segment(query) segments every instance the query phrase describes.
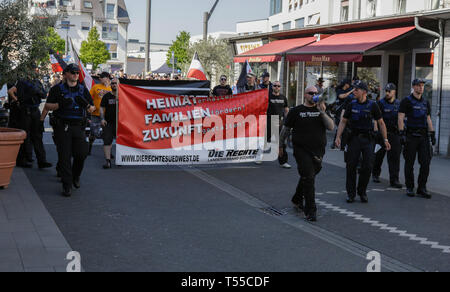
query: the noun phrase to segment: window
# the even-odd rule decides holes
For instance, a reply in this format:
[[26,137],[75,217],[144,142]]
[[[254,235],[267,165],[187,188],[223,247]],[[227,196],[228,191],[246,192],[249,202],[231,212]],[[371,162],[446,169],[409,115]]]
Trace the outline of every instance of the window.
[[281,13],[282,11],[282,0],[271,0],[270,3],[270,16]]
[[71,21],[61,21],[61,29],[69,30],[71,25],[70,22]]
[[349,20],[349,0],[342,0],[341,3],[341,22],[344,22]]
[[106,14],[106,18],[109,19],[114,19],[115,17],[114,18],[115,12],[114,14],[115,10],[115,4],[107,4],[106,10],[107,8]]
[[111,56],[111,59],[116,59],[118,58],[117,51],[117,44],[106,44],[108,50]]
[[290,30],[291,28],[291,22],[287,22],[283,24],[283,30]]
[[316,14],[309,16],[309,19],[308,24],[311,25],[320,25],[320,13]]
[[93,8],[93,6],[91,1],[84,1],[84,8],[89,8],[87,9]]
[[430,2],[430,6],[431,10],[435,10],[440,8],[440,0],[429,0]]
[[60,6],[69,7],[67,6],[72,6],[72,4],[71,0],[60,0],[59,3]]
[[82,22],[81,25],[81,29],[84,31],[89,31],[90,29],[90,23],[88,22]]
[[112,24],[103,24],[102,29],[102,38],[106,40],[118,40],[118,25]]
[[274,25],[276,26],[272,26],[272,31],[279,31],[280,30],[280,26],[278,25]]
[[374,17],[376,16],[377,6],[377,0],[367,0],[367,17]]
[[396,7],[396,13],[401,14],[405,14],[406,12],[406,0],[397,0]]
[[296,28],[303,28],[305,25],[305,19],[303,18],[299,18],[301,19],[297,19],[295,22],[296,26]]

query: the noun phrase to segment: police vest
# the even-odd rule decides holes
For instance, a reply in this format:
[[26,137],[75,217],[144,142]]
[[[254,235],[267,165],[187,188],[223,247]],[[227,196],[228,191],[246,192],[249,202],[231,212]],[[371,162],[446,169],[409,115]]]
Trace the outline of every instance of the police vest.
[[353,100],[351,104],[352,110],[350,121],[350,128],[354,130],[359,130],[364,132],[368,132],[373,131],[374,127],[373,119],[372,114],[372,108],[374,104],[374,101],[368,100],[365,104],[360,104],[357,100]]
[[412,106],[412,111],[406,114],[407,119],[406,124],[407,128],[418,128],[420,129],[425,128],[425,130],[428,126],[427,122],[428,114],[428,106],[427,101],[423,98],[420,100],[418,100],[412,95],[406,98],[410,101],[410,102]]
[[26,107],[29,108],[38,108],[41,103],[41,97],[44,97],[43,94],[42,90],[35,81],[22,80],[22,83],[27,87],[24,93],[25,96],[18,98],[21,98],[21,104]]
[[85,116],[85,109],[77,103],[77,97],[84,97],[84,92],[85,88],[81,85],[78,85],[78,91],[72,93],[66,85],[61,83],[59,86],[61,91],[63,102],[59,105],[63,107],[58,109],[58,117],[65,120],[82,120]]
[[384,120],[388,129],[388,130],[397,129],[398,129],[398,116],[400,104],[400,100],[395,100],[394,103],[390,103],[385,99],[380,100],[380,102],[383,108],[383,112],[382,112]]

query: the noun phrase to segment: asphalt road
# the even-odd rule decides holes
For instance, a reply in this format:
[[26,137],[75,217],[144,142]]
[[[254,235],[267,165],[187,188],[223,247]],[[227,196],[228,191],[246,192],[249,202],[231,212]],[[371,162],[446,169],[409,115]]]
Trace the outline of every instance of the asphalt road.
[[[370,251],[380,252],[383,271],[450,271],[450,197],[435,195],[433,199],[407,198],[404,192],[388,189],[387,184],[369,186],[369,205],[358,203],[351,205],[345,204],[345,172],[343,168],[326,164],[317,181],[319,221],[313,224],[306,223],[290,204],[298,179],[294,160],[292,170],[281,170],[276,163],[266,163],[261,166],[248,165],[182,168],[174,167],[121,167],[106,171],[102,169],[103,159],[101,146],[95,146],[92,156],[88,158],[82,180],[82,189],[75,192],[73,197],[68,199],[60,196],[61,187],[53,170],[41,171],[34,169],[26,171],[29,179],[72,248],[81,253],[83,269],[90,271],[262,272],[280,271],[366,271],[369,261],[365,258]],[[46,145],[50,161],[56,162],[55,146]]]

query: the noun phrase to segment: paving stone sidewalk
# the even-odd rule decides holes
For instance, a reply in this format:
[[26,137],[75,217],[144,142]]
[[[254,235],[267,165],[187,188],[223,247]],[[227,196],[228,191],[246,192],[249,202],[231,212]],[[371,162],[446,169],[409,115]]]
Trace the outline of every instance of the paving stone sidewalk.
[[69,262],[66,258],[67,254],[72,250],[32,186],[27,177],[22,169],[15,168],[10,186],[6,189],[0,189],[0,272],[66,272],[66,267]]

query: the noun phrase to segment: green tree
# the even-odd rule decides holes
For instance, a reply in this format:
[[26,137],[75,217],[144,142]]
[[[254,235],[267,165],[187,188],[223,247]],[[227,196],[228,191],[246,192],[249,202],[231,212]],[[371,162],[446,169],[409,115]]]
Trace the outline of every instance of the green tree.
[[0,21],[1,25],[0,34],[0,84],[17,80],[18,78],[37,77],[34,68],[37,66],[45,67],[49,62],[48,57],[48,48],[47,38],[49,34],[48,28],[54,26],[56,22],[56,18],[50,16],[44,12],[42,14],[29,17],[28,0],[2,0],[0,3]]
[[106,45],[104,42],[100,41],[100,36],[98,32],[96,27],[93,27],[89,32],[87,41],[83,41],[81,46],[80,53],[80,58],[84,65],[91,64],[93,65],[93,70],[96,70],[98,67],[98,65],[106,63],[111,57]]
[[60,37],[52,26],[48,28],[48,32],[47,43],[49,48],[54,51],[57,52],[61,53],[65,51],[65,40]]
[[218,40],[213,38],[208,38],[207,41],[202,40],[191,45],[188,51],[191,60],[195,52],[199,53],[198,54],[204,70],[209,80],[215,79],[216,84],[222,74],[229,76],[231,73],[231,52],[229,47],[226,41],[222,40]]
[[166,61],[170,68],[172,65],[171,60],[172,56],[172,52],[175,52],[175,57],[177,60],[176,69],[180,69],[181,70],[191,61],[188,56],[188,51],[190,43],[190,33],[186,32],[187,31],[182,31],[177,37],[175,41],[174,41],[169,49],[169,51],[167,54],[167,61]]

